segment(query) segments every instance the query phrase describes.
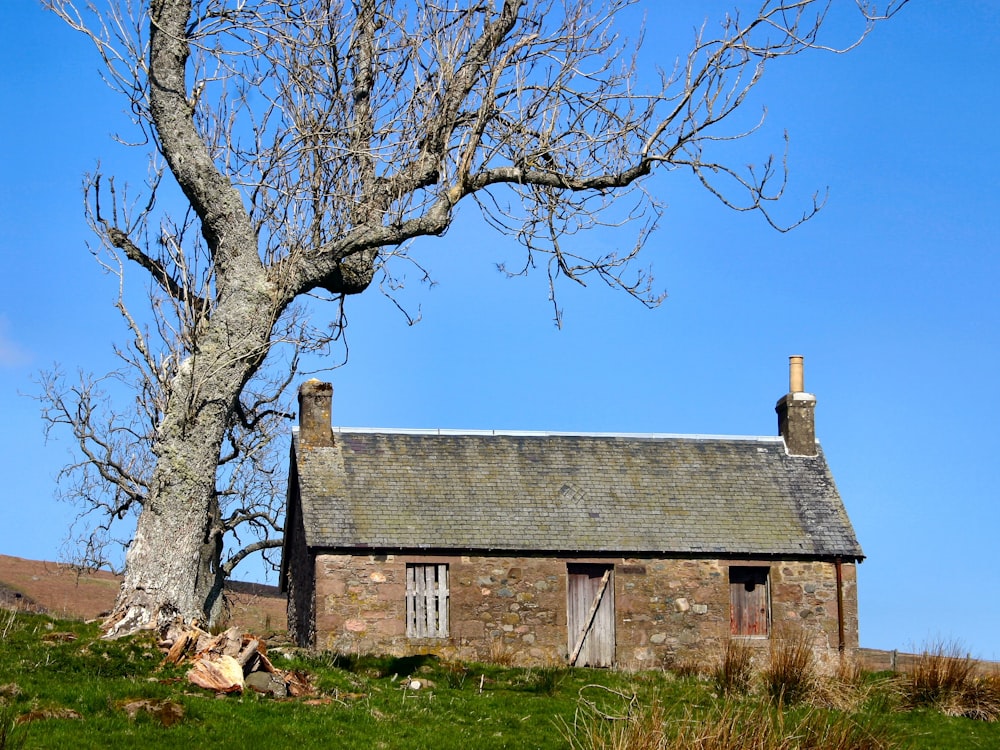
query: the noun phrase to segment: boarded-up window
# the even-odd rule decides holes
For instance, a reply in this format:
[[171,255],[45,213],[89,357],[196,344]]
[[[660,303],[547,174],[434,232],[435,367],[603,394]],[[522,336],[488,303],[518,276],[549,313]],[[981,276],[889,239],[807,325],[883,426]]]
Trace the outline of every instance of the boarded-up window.
[[731,634],[741,636],[758,636],[765,637],[769,635],[770,608],[768,578],[769,574],[769,567],[731,566],[729,572],[731,603]]
[[407,618],[406,633],[408,637],[419,638],[447,638],[449,633],[449,614],[448,564],[406,564],[406,614]]

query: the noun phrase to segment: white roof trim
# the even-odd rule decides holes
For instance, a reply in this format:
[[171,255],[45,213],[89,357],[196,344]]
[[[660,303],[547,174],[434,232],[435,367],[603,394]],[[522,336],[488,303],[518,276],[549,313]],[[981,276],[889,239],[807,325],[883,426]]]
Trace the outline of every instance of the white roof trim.
[[445,436],[502,436],[525,437],[593,437],[597,438],[656,439],[725,440],[734,441],[745,441],[767,443],[783,443],[781,436],[750,436],[656,433],[594,432],[502,430],[471,430],[440,428],[387,428],[334,426],[332,430],[334,434],[348,434],[352,433]]

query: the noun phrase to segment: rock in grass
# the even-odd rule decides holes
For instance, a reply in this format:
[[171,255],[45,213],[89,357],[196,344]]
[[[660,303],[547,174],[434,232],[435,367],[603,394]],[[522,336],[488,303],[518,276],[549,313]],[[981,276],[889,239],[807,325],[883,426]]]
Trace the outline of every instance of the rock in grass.
[[286,697],[288,693],[287,686],[284,680],[279,675],[263,671],[255,671],[246,676],[245,681],[246,687],[262,694],[270,695],[274,697]]

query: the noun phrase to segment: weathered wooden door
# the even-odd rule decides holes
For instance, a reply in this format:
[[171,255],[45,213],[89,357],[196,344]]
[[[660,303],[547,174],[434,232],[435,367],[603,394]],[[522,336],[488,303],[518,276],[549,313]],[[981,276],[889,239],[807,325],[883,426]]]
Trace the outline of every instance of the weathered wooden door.
[[731,634],[745,636],[767,636],[769,632],[769,619],[768,568],[733,566],[730,570],[731,616]]
[[568,603],[567,616],[570,663],[580,666],[609,667],[613,665],[615,653],[615,623],[613,566],[598,564],[568,564]]

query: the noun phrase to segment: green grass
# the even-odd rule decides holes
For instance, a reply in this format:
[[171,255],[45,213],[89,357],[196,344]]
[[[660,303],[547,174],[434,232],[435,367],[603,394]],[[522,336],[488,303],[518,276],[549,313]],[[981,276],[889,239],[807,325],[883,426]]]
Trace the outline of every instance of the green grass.
[[[872,749],[885,748],[1000,748],[1000,724],[946,716],[930,707],[904,711],[905,700],[896,682],[868,677],[862,680],[864,695],[848,713],[809,703],[807,697],[791,708],[770,701],[765,687],[722,695],[713,679],[654,671],[637,673],[554,667],[523,669],[495,665],[446,663],[429,656],[403,659],[322,654],[277,665],[309,672],[322,700],[310,705],[305,699],[276,700],[251,694],[219,698],[186,683],[182,668],[162,670],[160,653],[151,637],[104,643],[94,625],[0,612],[0,750],[55,747],[258,748],[434,748],[464,750],[502,748],[570,748],[581,750],[616,748],[671,750],[750,747],[749,738],[755,733],[763,748]],[[172,727],[143,711],[130,718],[123,705],[137,699],[174,702],[184,714]],[[49,717],[14,726],[16,718],[31,714]],[[410,678],[432,684],[417,691],[406,687]],[[709,731],[717,744],[706,744]]]

